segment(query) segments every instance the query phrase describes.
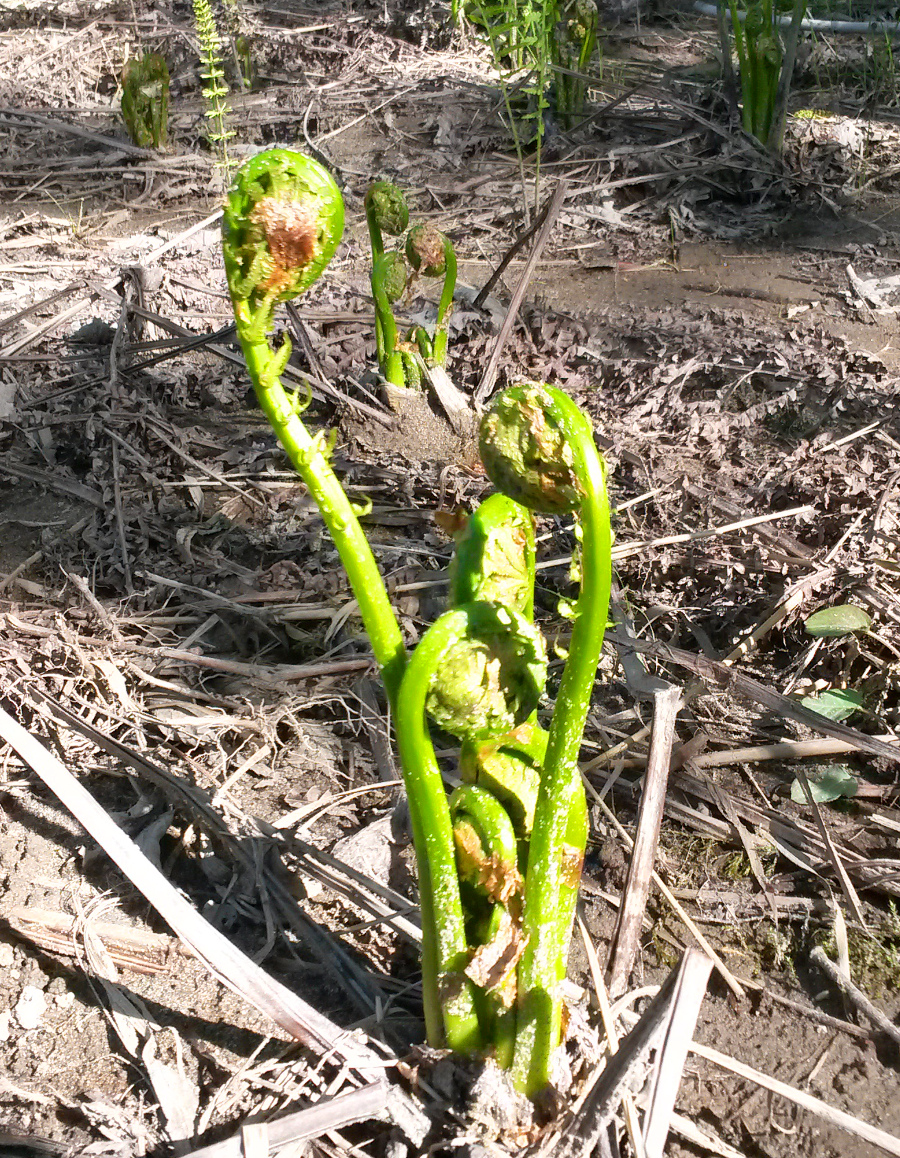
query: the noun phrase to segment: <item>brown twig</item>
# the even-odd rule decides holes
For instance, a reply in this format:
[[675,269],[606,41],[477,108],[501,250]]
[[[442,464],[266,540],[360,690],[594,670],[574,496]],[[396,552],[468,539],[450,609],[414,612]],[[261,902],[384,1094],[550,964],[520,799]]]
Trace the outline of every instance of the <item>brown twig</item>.
[[482,308],[487,298],[513,259],[519,252],[535,235],[543,226],[549,214],[553,203],[554,195],[549,198],[537,217],[531,225],[523,231],[508,250],[496,268],[474,298],[473,304],[474,308]]
[[474,394],[475,404],[482,404],[493,388],[501,358],[532,275],[543,251],[568,188],[567,182],[563,179],[559,182],[550,203],[544,220],[510,303],[507,314],[499,332],[487,364]]

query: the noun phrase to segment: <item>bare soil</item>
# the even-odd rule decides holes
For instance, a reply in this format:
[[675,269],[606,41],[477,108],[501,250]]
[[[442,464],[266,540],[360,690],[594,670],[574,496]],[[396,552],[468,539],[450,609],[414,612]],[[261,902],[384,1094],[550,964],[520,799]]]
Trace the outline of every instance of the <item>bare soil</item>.
[[[357,1024],[401,1053],[421,1038],[415,950],[354,902],[313,879],[304,841],[415,898],[408,848],[392,816],[397,794],[374,670],[335,553],[253,401],[232,334],[215,219],[222,183],[206,133],[189,5],[60,1],[0,5],[0,519],[0,646],[3,705],[47,741],[211,921],[339,1025]],[[550,143],[539,200],[564,176],[570,188],[505,350],[497,385],[537,378],[563,385],[590,414],[609,461],[617,516],[617,577],[638,635],[718,659],[798,592],[739,662],[741,670],[784,694],[848,685],[865,691],[867,711],[850,722],[873,735],[893,734],[898,722],[900,494],[900,336],[892,287],[859,285],[895,275],[900,261],[900,207],[892,177],[898,137],[895,110],[832,92],[835,116],[793,120],[778,163],[743,141],[699,70],[715,56],[713,24],[667,11],[608,30],[590,124]],[[295,346],[294,364],[335,389],[314,388],[310,424],[339,430],[334,461],[354,498],[372,500],[366,523],[411,644],[441,610],[453,517],[488,492],[472,438],[451,429],[437,404],[421,402],[399,422],[376,381],[362,199],[371,178],[388,177],[407,189],[417,218],[437,221],[458,246],[461,282],[478,290],[526,224],[535,184],[522,185],[491,69],[478,42],[450,35],[444,6],[280,2],[245,6],[258,76],[252,93],[232,96],[235,157],[275,144],[319,150],[335,170],[348,204],[348,234],[327,276],[299,303],[315,362]],[[273,1115],[338,1089],[341,1081],[180,953],[174,941],[140,971],[101,936],[42,933],[36,911],[167,935],[154,913],[25,766],[5,753],[0,793],[0,1154],[39,1140],[65,1154],[162,1155],[233,1134],[248,1114]],[[703,764],[709,754],[814,734],[715,686],[700,691],[681,714],[660,872],[748,989],[739,1003],[714,973],[697,1039],[900,1137],[898,1050],[842,1000],[808,960],[815,944],[831,944],[837,904],[849,922],[853,977],[896,1025],[898,1010],[897,763],[853,752],[836,757],[859,777],[860,795],[821,810],[860,895],[866,930],[852,922],[830,862],[812,851],[806,868],[773,843],[773,815],[794,820],[817,840],[810,809],[791,802],[792,762],[768,758]],[[869,1156],[882,1151],[698,1058],[689,1058],[677,1109],[750,1158]],[[619,771],[609,799],[633,830],[649,708],[606,648],[583,756],[597,792]],[[117,74],[136,49],[164,51],[172,77],[170,143],[156,155],[131,149],[118,112]],[[493,311],[458,302],[448,371],[463,392],[475,390],[524,264],[520,254],[493,291]],[[602,962],[626,865],[617,836],[595,808],[582,911]],[[655,896],[635,984],[659,982],[691,935]],[[544,520],[541,614],[552,639],[567,581],[571,527]],[[872,635],[814,643],[802,628],[808,614],[835,603],[856,603],[873,615]],[[151,783],[62,722],[54,703],[156,763],[170,779]],[[167,1114],[151,1075],[154,1055],[194,1094],[188,1125]],[[316,1143],[315,1153],[385,1153],[387,1131],[366,1126]],[[208,793],[221,822],[206,830],[178,785]],[[272,906],[272,879],[297,897],[290,920]],[[590,991],[588,961],[576,937],[570,976]],[[649,659],[651,671],[688,686],[693,676]],[[815,98],[810,72],[799,79],[797,103]],[[624,740],[623,764],[597,759]],[[424,297],[408,304],[411,317],[428,316]],[[672,1136],[667,1154],[698,1152]]]

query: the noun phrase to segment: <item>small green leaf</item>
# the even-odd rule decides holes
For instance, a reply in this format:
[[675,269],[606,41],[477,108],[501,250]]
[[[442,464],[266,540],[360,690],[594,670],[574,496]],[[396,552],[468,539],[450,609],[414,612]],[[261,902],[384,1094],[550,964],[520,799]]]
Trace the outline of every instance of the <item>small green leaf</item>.
[[[854,797],[857,792],[857,779],[848,767],[840,765],[827,765],[808,770],[807,774],[813,799],[818,803],[826,803],[844,797]],[[791,799],[797,804],[807,804],[808,800],[803,786],[799,779],[794,779],[791,788]]]
[[804,626],[807,633],[816,637],[838,637],[858,631],[867,631],[871,626],[871,618],[863,609],[853,605],[841,605],[823,609],[806,619]]
[[832,689],[817,695],[803,697],[800,702],[802,706],[816,712],[829,720],[838,722],[848,718],[863,707],[865,702],[864,697],[860,692],[850,689]]

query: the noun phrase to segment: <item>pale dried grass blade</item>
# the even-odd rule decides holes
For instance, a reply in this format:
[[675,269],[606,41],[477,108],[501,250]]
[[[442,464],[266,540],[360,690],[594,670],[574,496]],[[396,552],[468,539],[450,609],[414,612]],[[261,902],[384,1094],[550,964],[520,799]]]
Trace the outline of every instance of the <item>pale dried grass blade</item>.
[[697,950],[687,949],[678,976],[677,987],[663,1041],[660,1047],[649,1093],[648,1105],[644,1120],[643,1137],[647,1158],[662,1158],[688,1051],[688,1043],[692,1039],[713,963],[711,959]]
[[[598,956],[592,939],[579,913],[577,920],[580,933],[587,957],[610,1054],[614,1054],[618,1050],[619,1038],[612,1012],[607,988]],[[634,1097],[629,1093],[624,1095],[622,1101],[626,1130],[635,1152],[635,1158],[643,1158],[644,1147],[638,1114],[634,1102]]]
[[193,909],[57,758],[4,710],[0,708],[0,735],[46,784],[161,915],[180,938],[220,981],[268,1016],[298,1040],[319,1053],[333,1054],[364,1070],[383,1069],[384,1061],[263,971]]
[[869,1142],[889,1154],[900,1157],[900,1138],[890,1134],[853,1116],[831,1106],[812,1095],[797,1089],[750,1067],[708,1046],[693,1041],[690,1048],[693,1053],[772,1092],[781,1096],[833,1125]]
[[[265,1123],[267,1150],[275,1154],[282,1148],[313,1139],[329,1131],[360,1121],[385,1118],[389,1111],[388,1084],[383,1079],[356,1090],[331,1098],[326,1098],[308,1108]],[[249,1127],[245,1126],[241,1134],[208,1146],[189,1152],[184,1158],[244,1158],[247,1153],[244,1140]]]
[[639,947],[642,923],[650,887],[665,802],[674,737],[675,722],[681,703],[681,689],[675,686],[668,686],[654,694],[654,711],[653,724],[636,831],[623,901],[619,912],[610,950],[608,967],[609,989],[613,999],[625,991],[629,974]]

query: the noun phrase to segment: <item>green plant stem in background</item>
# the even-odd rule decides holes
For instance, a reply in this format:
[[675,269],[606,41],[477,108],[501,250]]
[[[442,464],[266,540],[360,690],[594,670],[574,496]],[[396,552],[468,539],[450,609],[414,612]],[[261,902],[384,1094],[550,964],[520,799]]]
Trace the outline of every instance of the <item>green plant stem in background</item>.
[[421,374],[411,352],[401,349],[396,321],[392,307],[405,293],[408,281],[408,272],[403,254],[399,252],[385,253],[383,235],[400,236],[408,225],[409,213],[404,193],[395,185],[386,181],[375,181],[368,187],[364,202],[372,256],[371,284],[375,308],[376,352],[380,370],[386,381],[397,387],[416,386],[421,383]]
[[121,80],[122,86],[121,107],[123,118],[134,143],[144,148],[158,148],[164,144],[167,136],[169,91],[170,78],[165,60],[160,55],[147,53],[140,58],[127,61],[123,69]]
[[[740,74],[742,124],[745,131],[774,152],[781,148],[784,121],[802,20],[806,7],[806,0],[793,0],[791,25],[784,48],[780,39],[778,15],[775,0],[749,0],[744,13],[739,11],[736,0],[727,0]],[[723,12],[726,0],[718,0],[720,30],[724,27]]]
[[792,78],[796,59],[803,19],[807,6],[806,0],[793,0],[791,24],[785,39],[784,53],[774,101],[773,115],[765,144],[771,152],[779,153],[782,147]]
[[[454,7],[455,19],[463,13],[486,39],[497,74],[525,188],[524,152],[530,141],[535,151],[535,210],[539,204],[541,155],[545,131],[544,118],[550,110],[564,129],[571,129],[583,117],[587,90],[584,76],[597,45],[598,14],[595,0],[468,0]],[[524,77],[515,74],[528,70]]]
[[581,541],[581,588],[569,650],[549,731],[528,855],[523,923],[526,944],[518,969],[518,1018],[512,1076],[518,1087],[533,1095],[549,1083],[551,1057],[561,1037],[562,1001],[561,992],[586,835],[586,812],[577,761],[607,620],[611,580],[611,529],[604,467],[596,449],[589,420],[563,392],[543,384],[531,384],[505,390],[482,422],[481,455],[490,479],[513,499],[535,510],[558,514],[572,509],[579,513]]
[[[547,91],[552,70],[552,47],[553,31],[558,19],[558,0],[467,0],[462,7],[468,20],[481,31],[489,46],[494,67],[498,73],[501,92],[521,174],[526,226],[530,223],[530,210],[526,191],[525,152],[531,140],[535,151],[535,174],[534,205],[536,213],[540,200],[540,164],[544,133],[544,115],[549,106]],[[515,74],[528,69],[527,77],[516,80]],[[528,125],[533,129],[529,138],[523,130]]]
[[299,417],[298,407],[279,381],[291,349],[287,343],[275,354],[267,342],[275,305],[299,295],[315,281],[332,257],[343,232],[344,209],[340,192],[327,170],[301,153],[271,149],[249,160],[236,176],[227,197],[223,220],[223,254],[238,334],[259,403],[289,457],[317,503],[345,567],[393,708],[405,665],[405,651],[400,630],[375,561],[357,517],[327,459],[325,439],[310,435]]
[[552,43],[556,90],[555,110],[562,126],[567,129],[573,128],[584,113],[586,90],[584,74],[597,44],[598,15],[594,0],[569,0],[561,5],[559,20],[554,29]]
[[228,126],[227,122],[230,111],[227,101],[228,89],[222,64],[222,49],[221,40],[209,0],[193,0],[194,19],[201,46],[201,76],[206,83],[202,90],[207,106],[205,115],[209,122],[208,140],[217,149],[218,155],[217,165],[226,181],[230,178],[233,165],[228,149],[228,141],[236,135]]

